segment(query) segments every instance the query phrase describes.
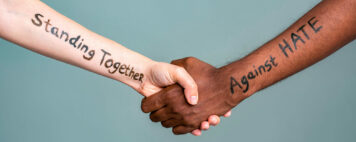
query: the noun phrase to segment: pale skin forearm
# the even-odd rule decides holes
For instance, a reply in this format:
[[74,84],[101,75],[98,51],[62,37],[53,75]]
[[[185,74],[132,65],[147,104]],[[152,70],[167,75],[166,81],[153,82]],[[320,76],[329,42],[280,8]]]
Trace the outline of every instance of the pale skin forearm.
[[144,96],[148,96],[160,91],[163,87],[177,83],[186,88],[185,93],[188,102],[195,105],[198,99],[198,94],[195,82],[183,68],[165,63],[154,61],[140,54],[126,48],[122,45],[97,34],[87,29],[79,24],[57,12],[42,2],[37,0],[0,0],[0,37],[33,51],[57,60],[70,64],[124,83],[130,86]]
[[[70,19],[62,15],[43,3],[37,0],[0,0],[0,37],[33,51],[57,60],[80,67],[93,72],[122,82],[130,86],[141,94],[147,97],[159,91],[165,87],[177,83],[185,89],[184,94],[189,104],[195,105],[198,100],[198,90],[195,82],[184,68],[165,63],[153,61],[142,55],[130,50],[119,44],[95,33],[89,30]],[[211,121],[211,124],[216,125],[219,123],[219,118],[215,116],[211,116],[217,121]]]
[[26,48],[52,58],[74,65],[99,74],[122,82],[136,89],[138,88],[145,78],[146,73],[145,68],[154,63],[153,61],[133,51],[132,51],[117,43],[101,36],[87,29],[55,11],[40,1],[21,1],[19,5],[16,1],[6,3],[8,4],[3,14],[6,19],[2,20],[2,24],[7,26],[5,30],[1,32],[1,36],[8,40]]
[[5,10],[6,18],[3,24],[6,25],[6,31],[1,32],[1,36],[8,40],[26,48],[52,58],[77,66],[96,73],[122,82],[132,87],[136,90],[138,89],[145,78],[146,68],[154,63],[153,61],[133,51],[132,51],[117,43],[101,36],[87,29],[66,17],[58,13],[40,1],[22,1],[19,5],[16,0],[8,3],[6,11]]
[[286,30],[278,36],[244,58],[221,68],[220,70],[224,76],[228,78],[230,91],[233,96],[238,93],[249,96],[260,90],[269,86],[289,76],[294,74],[326,57],[356,38],[356,8],[356,2],[351,0],[327,0],[320,3]]

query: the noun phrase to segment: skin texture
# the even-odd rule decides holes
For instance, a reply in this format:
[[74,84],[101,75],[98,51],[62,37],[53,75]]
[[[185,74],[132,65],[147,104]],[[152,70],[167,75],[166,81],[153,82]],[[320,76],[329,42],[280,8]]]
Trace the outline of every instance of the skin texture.
[[[33,51],[43,55],[84,69],[98,74],[124,83],[146,97],[158,92],[166,86],[172,85],[177,83],[184,88],[184,95],[189,103],[193,105],[197,103],[198,99],[198,92],[196,83],[192,78],[183,68],[166,63],[154,61],[142,55],[127,48],[122,45],[93,32],[61,14],[40,1],[36,0],[0,0],[0,37]],[[213,125],[217,125],[220,120],[215,116],[210,116],[216,121],[209,121]],[[208,121],[201,128],[207,129]],[[135,73],[130,74],[131,71]]]
[[142,95],[147,96],[151,95],[159,91],[165,86],[178,83],[186,88],[185,93],[188,103],[195,104],[198,99],[198,94],[195,82],[183,68],[166,63],[154,61],[115,42],[91,31],[80,25],[74,21],[57,12],[42,2],[34,0],[0,0],[0,33],[0,37],[33,51],[43,55],[87,70],[124,83],[130,86]]
[[[185,68],[197,83],[198,87],[198,91],[202,94],[197,105],[192,106],[186,103],[184,97],[180,97],[183,91],[183,89],[178,85],[173,85],[154,95],[154,96],[143,99],[142,104],[142,110],[145,112],[151,112],[160,107],[161,109],[150,114],[151,120],[155,122],[161,121],[162,126],[167,127],[174,127],[172,131],[176,134],[183,134],[194,130],[200,128],[200,122],[208,120],[210,114],[216,114],[220,116],[224,115],[232,108],[238,104],[234,101],[232,101],[232,97],[229,93],[229,89],[225,87],[226,85],[220,76],[218,76],[218,70],[214,67],[193,57],[190,57],[174,61],[171,63]],[[239,95],[239,103],[248,96]],[[179,124],[185,124],[182,126],[176,126]],[[207,125],[206,123],[201,125]],[[219,89],[224,88],[226,89]]]
[[254,93],[263,89],[279,81],[304,69],[325,58],[356,38],[356,1],[352,0],[325,0],[320,3],[302,17],[282,33],[245,57],[230,64],[217,69],[197,59],[191,57],[171,62],[174,64],[184,67],[197,83],[200,96],[198,104],[194,106],[188,105],[181,96],[183,90],[177,85],[170,86],[150,97],[143,99],[142,104],[142,110],[145,112],[151,112],[150,116],[151,120],[155,122],[160,121],[164,127],[173,127],[173,133],[178,134],[182,134],[187,133],[198,127],[200,123],[207,120],[209,115],[216,114],[220,116]]

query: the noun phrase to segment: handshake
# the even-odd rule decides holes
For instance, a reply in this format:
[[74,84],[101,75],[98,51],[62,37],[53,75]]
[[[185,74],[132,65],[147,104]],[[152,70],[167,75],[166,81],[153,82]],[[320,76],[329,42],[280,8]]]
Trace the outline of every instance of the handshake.
[[217,125],[220,121],[219,116],[230,116],[230,110],[242,101],[256,92],[292,75],[310,66],[326,57],[356,38],[356,22],[355,18],[356,0],[344,0],[340,1],[330,0],[322,1],[287,29],[276,37],[241,59],[220,68],[216,68],[204,62],[192,57],[176,60],[170,64],[154,61],[115,42],[92,32],[55,11],[40,1],[1,1],[0,10],[5,8],[0,15],[0,20],[5,21],[0,24],[0,37],[31,50],[52,58],[68,63],[127,84],[145,97],[141,105],[143,112],[150,113],[150,119],[155,122],[160,122],[163,126],[168,128],[173,127],[173,134],[184,134],[190,132],[195,135],[200,135],[202,130],[207,130],[210,124]]
[[[190,132],[194,135],[201,135],[201,130],[206,130],[209,128],[209,124],[213,125],[217,125],[220,120],[218,116],[223,116],[227,117],[231,114],[230,110],[250,95],[242,93],[242,89],[237,90],[233,85],[229,76],[232,72],[232,68],[228,67],[216,68],[204,62],[193,57],[188,57],[186,58],[172,61],[171,64],[178,66],[175,73],[182,78],[188,78],[184,80],[177,79],[179,84],[173,84],[164,88],[153,95],[148,95],[142,101],[141,107],[143,112],[150,113],[150,119],[154,122],[161,122],[162,126],[168,128],[172,127],[173,134],[185,134]],[[148,79],[153,81],[163,80],[155,74],[162,74],[152,71],[152,75],[147,78],[154,78],[152,79]],[[189,78],[189,74],[195,82],[194,84]],[[196,93],[195,89],[198,89],[198,93]],[[199,92],[199,102],[197,95]],[[186,85],[190,83],[195,85]],[[161,65],[160,68],[165,65]]]

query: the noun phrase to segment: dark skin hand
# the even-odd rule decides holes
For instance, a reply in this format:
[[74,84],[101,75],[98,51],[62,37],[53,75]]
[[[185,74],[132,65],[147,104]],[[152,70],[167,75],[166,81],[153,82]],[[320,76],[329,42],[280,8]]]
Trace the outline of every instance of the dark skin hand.
[[190,132],[199,127],[200,122],[207,120],[209,115],[216,114],[220,116],[254,93],[267,87],[304,69],[325,58],[331,54],[356,38],[356,0],[324,0],[298,20],[291,26],[275,38],[268,42],[245,57],[230,64],[217,69],[212,66],[194,58],[185,58],[171,63],[184,67],[197,83],[199,94],[199,101],[197,105],[193,106],[188,105],[185,101],[182,89],[177,84],[166,88],[151,97],[145,98],[142,103],[142,110],[145,112],[152,112],[150,116],[152,121],[161,121],[162,125],[166,127],[173,127],[174,134],[182,134]]
[[160,122],[165,128],[173,127],[173,133],[178,134],[184,134],[192,131],[200,127],[200,122],[208,120],[208,117],[212,114],[223,115],[248,96],[239,95],[239,101],[233,101],[229,89],[225,87],[227,84],[226,79],[218,76],[219,70],[213,66],[192,57],[182,59],[173,61],[172,64],[180,66],[186,69],[196,82],[199,89],[198,91],[200,95],[198,104],[193,106],[188,104],[182,95],[183,91],[181,87],[177,85],[173,85],[154,95],[142,100],[142,110],[145,112],[152,112],[150,115],[151,120],[155,122]]

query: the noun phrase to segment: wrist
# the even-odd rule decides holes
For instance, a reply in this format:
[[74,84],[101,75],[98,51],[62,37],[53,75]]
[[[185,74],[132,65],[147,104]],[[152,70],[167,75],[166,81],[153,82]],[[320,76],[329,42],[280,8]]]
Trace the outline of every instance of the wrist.
[[125,70],[121,70],[124,76],[121,76],[116,79],[117,80],[129,86],[144,96],[142,86],[146,83],[150,75],[150,72],[153,67],[157,62],[150,59],[142,55],[132,51],[129,51],[127,59],[128,60],[126,61],[131,63],[125,67],[129,67],[129,69]]
[[250,70],[252,70],[249,64],[247,64],[252,62],[248,62],[240,60],[230,64],[222,67],[218,69],[218,73],[217,77],[222,78],[221,82],[225,82],[225,86],[229,89],[229,95],[230,95],[235,99],[241,99],[241,97],[246,98],[252,95],[258,91],[261,86],[258,82],[260,82],[261,78],[255,78],[254,80],[248,79],[252,77],[248,75],[250,71],[251,72]]
[[[152,75],[152,71],[153,69],[159,62],[152,60],[148,58],[146,58],[146,59],[142,61],[140,68],[142,71],[142,75],[140,79],[136,81],[133,82],[131,87],[139,93],[145,96],[148,96],[152,94],[148,92],[153,92],[158,89],[156,88],[150,88],[148,87],[153,85],[151,85]],[[152,90],[154,91],[149,91]]]

